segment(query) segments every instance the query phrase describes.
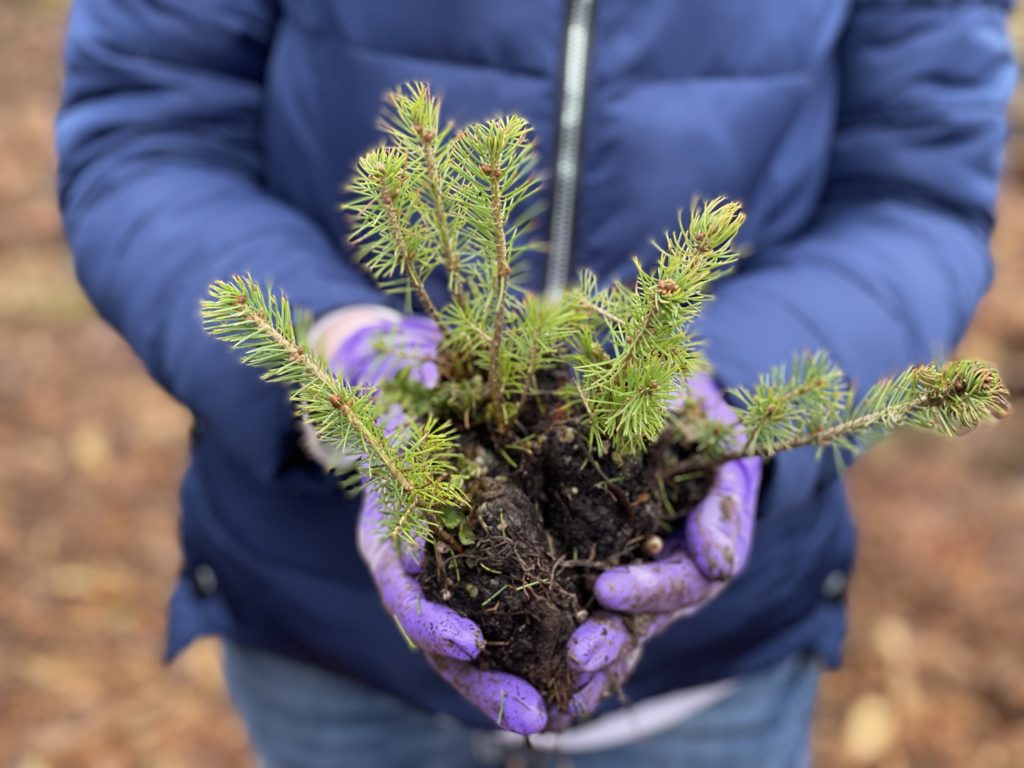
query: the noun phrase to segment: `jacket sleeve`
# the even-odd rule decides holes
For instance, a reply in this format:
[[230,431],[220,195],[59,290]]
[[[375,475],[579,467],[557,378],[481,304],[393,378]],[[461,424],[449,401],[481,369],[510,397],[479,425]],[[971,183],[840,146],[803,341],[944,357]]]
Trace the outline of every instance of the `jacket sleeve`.
[[[950,352],[963,334],[992,276],[988,244],[1005,130],[1005,109],[1016,78],[1006,32],[1007,3],[993,0],[864,0],[856,2],[839,52],[840,100],[831,166],[817,219],[794,240],[751,257],[739,272],[723,281],[701,324],[710,357],[725,385],[748,384],[770,366],[788,362],[796,351],[827,350],[861,391],[882,377]],[[804,449],[776,459],[773,478],[762,501],[767,510],[800,504],[823,483],[835,478],[833,461],[814,462],[814,450]]]
[[323,230],[303,214],[271,195],[262,183],[260,133],[263,71],[277,20],[274,0],[77,0],[71,13],[66,44],[66,81],[57,130],[61,206],[80,281],[103,316],[126,338],[155,378],[193,411],[200,425],[259,477],[275,474],[295,445],[295,432],[283,389],[260,383],[256,371],[242,367],[226,345],[208,338],[200,326],[199,303],[210,280],[247,272],[286,291],[295,304],[317,312],[355,302],[380,302],[382,296],[333,246]]

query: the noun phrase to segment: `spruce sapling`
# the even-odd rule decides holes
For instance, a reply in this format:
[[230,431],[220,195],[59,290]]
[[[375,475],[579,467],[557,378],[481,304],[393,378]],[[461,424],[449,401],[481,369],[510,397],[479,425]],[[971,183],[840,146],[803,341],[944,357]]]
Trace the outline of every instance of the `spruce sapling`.
[[[563,643],[594,602],[580,576],[656,552],[651,537],[666,524],[677,524],[700,497],[717,465],[742,456],[769,456],[806,444],[848,455],[904,424],[954,435],[1007,412],[1009,397],[995,369],[972,360],[914,367],[856,397],[843,375],[822,353],[804,355],[763,375],[754,387],[734,390],[739,430],[708,418],[694,401],[675,402],[691,375],[708,367],[691,329],[718,278],[736,266],[740,254],[734,243],[745,218],[739,204],[721,198],[693,206],[688,220],[665,237],[650,268],[635,260],[636,285],[601,285],[596,275],[583,271],[577,287],[552,300],[526,292],[518,284],[523,253],[540,246],[530,238],[537,194],[537,157],[530,124],[515,114],[455,129],[441,123],[439,102],[421,82],[390,93],[382,123],[387,142],[360,157],[342,210],[352,218],[352,238],[362,263],[385,292],[398,293],[437,323],[443,336],[436,358],[441,382],[431,390],[402,375],[376,389],[346,385],[296,336],[287,299],[264,294],[250,276],[216,283],[202,309],[209,331],[245,351],[244,362],[264,369],[264,378],[289,385],[296,409],[324,441],[361,456],[359,473],[384,501],[389,535],[410,541],[443,539],[422,578],[426,589],[479,622],[490,645],[486,663],[526,676],[557,706],[568,700]],[[397,403],[408,417],[395,434],[381,427],[383,407]],[[448,302],[435,300],[437,283],[447,287]]]

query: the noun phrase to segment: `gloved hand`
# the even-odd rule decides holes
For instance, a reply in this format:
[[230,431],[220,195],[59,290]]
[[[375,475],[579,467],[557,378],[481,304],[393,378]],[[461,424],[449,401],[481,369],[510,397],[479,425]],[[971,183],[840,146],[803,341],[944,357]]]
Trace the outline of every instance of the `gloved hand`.
[[[411,378],[429,387],[437,386],[439,376],[438,367],[434,361],[441,338],[441,332],[433,321],[423,316],[404,315],[383,307],[373,307],[374,312],[370,315],[369,308],[359,309],[364,321],[353,325],[346,325],[346,331],[340,338],[335,334],[335,343],[328,362],[335,371],[350,383],[373,385],[394,377],[403,369],[408,369]],[[353,322],[349,314],[338,319]],[[327,334],[335,328],[324,327],[323,334]]]
[[[659,563],[613,569],[600,577],[594,589],[599,600],[609,611],[599,612],[579,626],[567,644],[568,664],[576,673],[577,690],[567,712],[548,711],[540,693],[522,678],[503,672],[477,670],[472,663],[485,644],[479,627],[452,609],[425,599],[416,577],[422,565],[423,548],[397,547],[382,532],[382,516],[375,497],[367,492],[359,518],[357,541],[386,607],[413,643],[423,649],[432,666],[468,700],[504,728],[522,734],[567,727],[573,719],[591,713],[603,697],[626,678],[639,659],[641,645],[681,616],[695,611],[724,587],[724,581],[741,570],[749,551],[760,473],[760,460],[746,460],[721,467],[709,497],[689,516],[685,534],[668,541]],[[320,333],[319,349],[328,349],[322,339],[332,339],[335,350],[327,355],[334,369],[351,383],[376,383],[407,367],[412,377],[430,386],[437,382],[437,367],[432,363],[441,333],[429,319],[364,310],[355,323],[344,309],[334,321],[345,329],[341,334],[328,325],[313,329],[314,340]],[[709,378],[691,381],[691,395],[703,400],[709,417],[731,423],[736,419]],[[621,613],[649,613],[637,638],[625,626]],[[383,340],[389,354],[383,354],[376,340]],[[696,555],[688,558],[687,543]]]
[[[588,684],[578,693],[583,708],[593,709],[606,693],[616,688],[631,674],[645,643],[679,619],[695,613],[713,599],[745,568],[751,548],[762,472],[761,458],[746,458],[725,463],[717,471],[709,494],[687,517],[684,525],[667,540],[656,562],[612,568],[599,576],[594,587],[595,598],[607,611],[599,612],[569,640],[569,657],[580,674],[591,674]],[[738,421],[710,376],[701,374],[688,381],[689,395],[701,402],[708,418],[732,425]],[[627,627],[623,614],[634,614],[634,634]]]
[[[568,713],[549,711],[539,692],[525,680],[509,673],[479,670],[471,663],[485,646],[479,626],[446,606],[426,600],[416,577],[422,567],[423,547],[396,546],[382,531],[382,515],[375,496],[368,492],[365,496],[357,527],[357,544],[375,582],[385,607],[413,643],[423,650],[430,664],[469,701],[503,728],[522,734],[536,733],[548,726],[563,728],[574,718],[590,713],[600,700],[593,692],[605,690],[597,685],[610,677],[593,652],[586,660],[587,670],[577,674],[578,691],[570,705]],[[312,329],[311,342],[325,354],[335,371],[350,383],[373,384],[393,375],[407,367],[412,377],[431,387],[439,378],[433,359],[441,335],[429,318],[405,317],[379,306],[340,311],[324,318]],[[592,651],[603,630],[604,622],[586,621],[578,627],[569,645],[582,653]],[[581,669],[584,665],[570,653],[569,666]],[[622,663],[617,652],[607,663]],[[383,354],[380,340],[389,352]]]
[[384,519],[376,495],[366,491],[357,526],[357,546],[372,575],[385,608],[394,618],[408,639],[424,652],[430,665],[465,698],[502,728],[525,735],[548,729],[562,730],[574,720],[593,711],[600,702],[610,682],[622,680],[634,661],[629,642],[632,637],[615,635],[610,644],[603,636],[607,627],[617,632],[623,625],[610,622],[610,615],[587,620],[576,629],[568,644],[569,666],[579,671],[576,679],[577,689],[566,713],[547,706],[539,692],[526,680],[507,672],[479,670],[472,662],[484,648],[485,641],[477,624],[447,606],[427,600],[417,579],[423,563],[423,547],[397,546],[383,533]]
[[[538,691],[521,678],[502,672],[477,670],[472,663],[485,646],[480,627],[447,606],[426,599],[417,578],[423,562],[424,548],[397,544],[385,534],[384,516],[375,493],[366,489],[357,524],[357,547],[375,582],[383,604],[410,641],[423,651],[430,664],[469,701],[505,729],[525,734],[543,730],[547,721],[546,705]],[[410,377],[430,387],[438,382],[438,368],[433,361],[441,337],[437,326],[426,317],[404,316],[385,307],[350,307],[325,316],[311,330],[310,343],[325,355],[333,370],[350,384],[377,384],[408,368]],[[384,415],[389,422],[401,420],[401,412]],[[341,457],[331,456],[329,466],[335,466]]]
[[547,710],[541,694],[525,680],[509,673],[479,670],[471,663],[484,648],[484,638],[478,626],[449,607],[427,600],[416,577],[422,565],[423,549],[396,545],[383,531],[383,517],[376,495],[366,490],[357,526],[357,546],[374,580],[385,608],[394,618],[410,641],[423,651],[431,665],[465,698],[503,728],[522,734],[530,734],[543,730],[547,723]]

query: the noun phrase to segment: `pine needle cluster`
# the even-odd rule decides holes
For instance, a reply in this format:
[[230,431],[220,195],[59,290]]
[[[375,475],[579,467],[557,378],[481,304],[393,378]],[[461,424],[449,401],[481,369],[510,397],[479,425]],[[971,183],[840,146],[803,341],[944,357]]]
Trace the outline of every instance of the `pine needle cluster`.
[[429,416],[422,421],[407,420],[394,431],[387,430],[381,403],[372,388],[347,385],[331,371],[325,362],[297,339],[290,303],[284,296],[266,295],[251,277],[236,277],[229,281],[215,281],[202,308],[204,321],[209,333],[243,351],[242,363],[263,369],[263,380],[290,385],[290,399],[321,440],[347,454],[358,456],[362,480],[387,501],[388,529],[407,540],[431,536],[439,515],[450,509],[460,509],[468,505],[456,467],[456,435],[451,425]]
[[579,394],[591,419],[592,435],[599,442],[604,438],[622,454],[642,453],[664,430],[670,407],[684,383],[702,364],[697,343],[688,328],[710,296],[708,289],[712,281],[728,271],[740,257],[733,244],[745,217],[738,204],[719,198],[693,208],[688,227],[680,217],[679,232],[666,234],[665,246],[656,245],[660,255],[654,270],[648,273],[634,256],[637,275],[633,289],[616,284],[602,290],[594,273],[583,272],[578,291],[568,297],[593,313],[590,333],[576,351],[576,371],[580,380]]
[[[380,125],[387,141],[359,158],[342,210],[352,218],[352,238],[362,264],[383,290],[397,294],[438,323],[443,339],[437,360],[442,382],[431,391],[404,375],[397,376],[381,391],[347,385],[298,339],[286,298],[265,294],[249,276],[214,284],[202,310],[209,332],[244,350],[243,362],[264,369],[264,379],[289,385],[296,408],[325,442],[360,457],[360,473],[384,501],[392,535],[413,540],[459,524],[468,503],[462,487],[473,470],[459,455],[456,428],[489,432],[496,450],[532,439],[519,419],[526,405],[557,407],[589,429],[592,451],[628,456],[643,453],[668,429],[695,442],[706,466],[745,455],[768,456],[803,445],[834,448],[839,454],[853,451],[904,424],[953,435],[1007,411],[1007,393],[993,368],[971,361],[916,367],[874,386],[859,400],[839,370],[822,354],[805,356],[763,375],[753,388],[734,391],[741,432],[708,419],[693,402],[671,411],[689,376],[707,366],[690,328],[711,296],[712,282],[733,269],[740,255],[735,242],[745,217],[739,204],[721,198],[694,205],[676,232],[666,234],[650,269],[635,259],[636,283],[602,285],[595,274],[583,270],[577,287],[551,300],[520,288],[523,255],[541,246],[532,238],[538,206],[537,152],[530,124],[517,114],[476,123],[457,130],[441,121],[440,103],[425,83],[412,83],[389,94]],[[401,425],[385,427],[384,408],[398,403],[407,417]],[[560,372],[570,383],[553,392],[545,389],[545,373]]]
[[1002,417],[1009,409],[1009,395],[996,370],[987,364],[970,360],[914,366],[894,377],[875,383],[860,399],[846,382],[841,370],[821,353],[796,357],[789,367],[780,366],[761,376],[754,389],[738,388],[732,391],[739,405],[738,415],[747,443],[738,451],[726,452],[719,460],[748,455],[768,456],[806,445],[832,449],[841,463],[843,456],[858,453],[898,427],[910,426],[952,436],[971,430],[986,419]]

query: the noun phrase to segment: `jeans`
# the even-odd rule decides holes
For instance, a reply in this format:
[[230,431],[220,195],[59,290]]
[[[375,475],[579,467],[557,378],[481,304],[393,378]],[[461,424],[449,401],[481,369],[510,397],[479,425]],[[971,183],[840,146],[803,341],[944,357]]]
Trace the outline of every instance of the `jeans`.
[[737,678],[735,693],[681,723],[644,740],[603,752],[573,755],[559,755],[499,744],[493,732],[473,729],[443,715],[434,715],[410,707],[398,699],[318,668],[264,651],[229,643],[225,647],[225,672],[230,695],[247,726],[253,747],[264,768],[333,768],[340,766],[443,768],[504,766],[520,768],[578,766],[582,768],[674,766],[697,768],[805,768],[810,765],[809,740],[820,664],[809,656],[794,656],[761,672]]

